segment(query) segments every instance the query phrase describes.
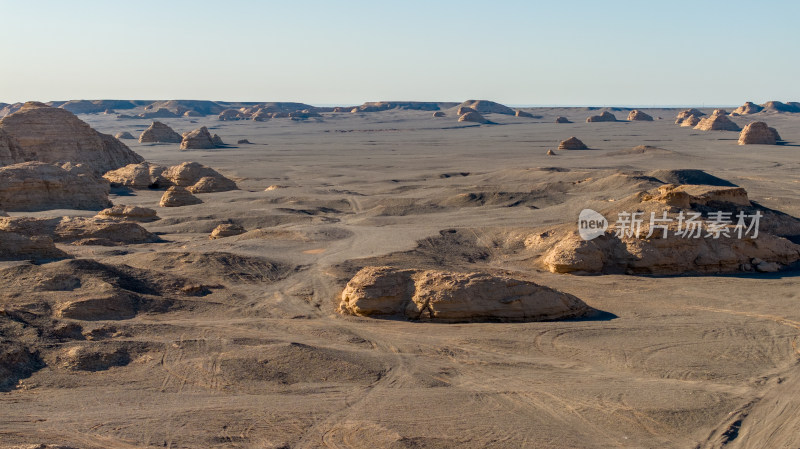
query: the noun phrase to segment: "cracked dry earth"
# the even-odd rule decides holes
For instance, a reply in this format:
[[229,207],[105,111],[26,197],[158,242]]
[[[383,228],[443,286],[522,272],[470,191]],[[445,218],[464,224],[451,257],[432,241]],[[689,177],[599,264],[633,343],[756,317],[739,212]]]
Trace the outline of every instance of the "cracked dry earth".
[[[498,125],[482,126],[432,120],[424,111],[390,111],[367,114],[328,114],[320,121],[219,122],[214,117],[198,118],[199,126],[182,119],[164,120],[176,130],[206,126],[228,143],[247,138],[253,144],[180,153],[177,145],[129,144],[147,160],[164,166],[194,159],[236,180],[241,190],[198,195],[203,204],[159,209],[160,191],[112,191],[113,203],[155,208],[162,219],[142,225],[163,241],[115,247],[57,245],[77,258],[38,266],[4,262],[0,271],[3,337],[16,371],[2,374],[9,380],[0,394],[0,447],[168,448],[608,448],[728,448],[800,448],[800,285],[797,271],[669,276],[554,274],[504,244],[506,239],[574,220],[582,208],[595,208],[636,193],[638,186],[618,174],[696,168],[745,188],[752,202],[800,217],[800,152],[800,118],[776,114],[768,119],[790,145],[737,147],[737,133],[696,131],[672,124],[677,110],[648,110],[654,122],[584,123],[590,111],[563,108],[532,111],[544,118],[489,117]],[[505,273],[574,295],[601,312],[585,319],[526,323],[433,323],[346,316],[335,313],[342,288],[359,269],[367,265]],[[118,121],[102,116],[80,116],[101,132],[139,134],[150,122]],[[239,224],[246,233],[212,240],[207,236],[219,223]],[[571,135],[579,137],[591,150],[546,152]],[[46,211],[33,216],[94,215],[83,211]],[[82,308],[61,302],[91,298]],[[574,180],[602,180],[589,189]],[[554,124],[556,116],[567,116],[574,124]]]

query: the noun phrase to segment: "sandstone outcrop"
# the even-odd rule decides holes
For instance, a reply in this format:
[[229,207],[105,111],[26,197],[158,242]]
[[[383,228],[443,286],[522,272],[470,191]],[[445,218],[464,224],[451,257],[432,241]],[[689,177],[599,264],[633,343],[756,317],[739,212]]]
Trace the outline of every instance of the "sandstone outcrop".
[[468,107],[481,114],[487,114],[491,113],[509,115],[514,115],[516,111],[506,106],[492,101],[484,100],[467,100],[459,105],[459,107]]
[[477,112],[475,109],[468,107],[461,106],[463,107],[459,107],[456,112],[456,115],[460,116],[467,113],[473,112]]
[[594,115],[587,118],[586,122],[613,122],[617,121],[616,117],[610,111],[605,111],[599,115]]
[[203,193],[220,192],[238,189],[235,182],[225,177],[215,170],[211,168],[195,162],[185,162],[166,169],[161,175],[173,185],[187,188],[189,192],[196,193]]
[[182,150],[197,149],[211,149],[220,147],[222,144],[221,138],[214,133],[213,137],[205,126],[184,134],[181,142],[180,149]]
[[120,139],[135,139],[135,138],[130,132],[124,131],[125,132],[120,132],[115,135],[115,138]]
[[218,239],[242,234],[247,231],[241,226],[236,224],[229,223],[225,223],[217,226],[211,233],[209,237],[211,239]]
[[57,243],[69,243],[79,245],[101,245],[108,246],[157,242],[159,238],[136,223],[132,222],[113,220],[97,217],[90,218],[82,217],[42,218],[19,217],[0,218],[0,231],[15,233],[33,238],[40,236],[45,236]]
[[712,115],[702,118],[694,128],[694,129],[706,131],[714,130],[735,131],[741,131],[741,128],[735,123],[728,118],[726,112],[723,110],[715,110]]
[[473,111],[471,112],[467,112],[459,116],[458,122],[471,122],[483,124],[487,124],[492,123],[484,117],[478,112]]
[[155,210],[149,208],[137,206],[115,205],[114,206],[103,210],[98,213],[97,217],[102,219],[125,220],[140,222],[151,222],[159,219]]
[[763,107],[748,101],[743,104],[745,105],[740,106],[733,111],[732,111],[731,115],[735,114],[740,115],[745,115],[754,114],[763,111],[764,109]]
[[632,110],[629,114],[627,118],[628,121],[653,121],[653,117],[641,111],[637,110]]
[[26,235],[8,231],[0,230],[0,260],[4,261],[17,260],[31,260],[35,262],[68,258],[70,257],[67,253],[55,247],[54,243],[51,238],[42,235],[34,236]]
[[91,174],[82,174],[80,169],[69,171],[57,166],[40,162],[27,162],[0,168],[0,204],[7,211],[32,211],[54,209],[76,209],[99,210],[112,205],[108,199],[109,187],[107,182]]
[[694,115],[691,115],[681,120],[680,125],[682,127],[693,127],[699,124],[702,118]]
[[569,123],[573,123],[566,117],[560,116],[556,118],[555,123],[562,123],[560,124]]
[[768,126],[765,122],[754,122],[745,126],[741,132],[738,141],[739,145],[757,144],[764,145],[776,145],[781,138],[776,129]]
[[706,115],[705,113],[695,108],[692,108],[679,112],[676,118],[675,124],[682,124],[685,119],[691,116],[697,117],[698,118]]
[[53,108],[41,103],[27,102],[18,111],[0,120],[0,166],[30,161],[53,163],[73,162],[87,164],[97,175],[129,164],[143,161],[142,157],[132,151],[115,137],[97,132],[66,109]]
[[558,149],[571,150],[584,150],[589,149],[582,141],[575,137],[571,137],[559,143]]
[[574,318],[590,314],[593,310],[578,298],[531,282],[514,279],[506,276],[496,276],[484,273],[464,273],[430,270],[404,270],[388,267],[365,267],[350,280],[342,293],[339,308],[339,313],[360,316],[383,317],[403,317],[414,320],[425,320],[445,322],[492,321],[538,321]]
[[145,162],[141,163],[128,165],[119,169],[107,172],[103,177],[110,182],[112,187],[127,187],[135,189],[156,188],[166,188],[171,184],[165,180],[162,174],[167,168],[162,166]]
[[432,113],[432,117],[435,118],[445,117],[446,114],[442,111],[436,111]]
[[528,112],[521,110],[517,110],[515,111],[515,115],[516,117],[529,118],[534,118],[534,115]]
[[186,188],[177,186],[172,186],[164,193],[160,201],[160,207],[176,207],[199,204],[203,201],[191,194]]
[[167,125],[158,121],[154,121],[149,128],[148,128],[139,136],[139,142],[144,143],[179,143],[183,140],[182,136]]

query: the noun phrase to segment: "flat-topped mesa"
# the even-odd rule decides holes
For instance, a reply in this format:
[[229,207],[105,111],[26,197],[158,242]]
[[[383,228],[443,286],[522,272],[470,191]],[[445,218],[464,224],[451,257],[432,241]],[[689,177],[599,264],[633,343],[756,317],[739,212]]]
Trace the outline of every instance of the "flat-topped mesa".
[[212,135],[205,126],[186,133],[183,136],[180,147],[181,150],[198,149],[214,149],[224,145],[220,137],[216,134]]
[[738,141],[739,145],[759,144],[760,145],[775,145],[782,140],[776,129],[768,126],[765,122],[754,122],[745,126],[741,132]]
[[58,209],[100,210],[111,205],[108,197],[110,185],[90,172],[84,172],[80,169],[68,170],[55,165],[38,162],[26,162],[0,168],[0,204],[7,211],[36,211]]
[[509,115],[515,115],[515,111],[512,109],[502,104],[487,100],[468,100],[457,106],[461,107],[468,107],[481,114],[489,114],[491,113]]
[[629,114],[627,118],[628,121],[653,121],[653,117],[648,114],[647,114],[642,111],[636,110],[632,110]]
[[582,141],[575,137],[571,137],[559,143],[558,149],[571,150],[584,150],[589,149]]
[[697,125],[693,129],[708,131],[715,130],[728,131],[741,131],[741,128],[727,117],[727,113],[723,110],[717,109],[712,115],[701,118]]
[[155,121],[144,131],[143,131],[139,138],[139,143],[180,143],[184,138],[167,125],[159,121]]
[[599,115],[594,115],[587,118],[585,122],[616,122],[617,118],[609,111],[605,111]]
[[594,310],[576,297],[527,281],[519,280],[506,276],[496,276],[484,273],[463,273],[433,270],[405,270],[389,267],[365,267],[350,280],[341,295],[339,313],[359,316],[380,317],[403,317],[413,320],[424,320],[445,322],[494,321],[539,321],[575,318],[591,314]]
[[741,106],[737,107],[736,109],[732,111],[731,115],[746,115],[758,113],[764,110],[763,107],[748,101]]
[[701,117],[706,115],[705,113],[695,108],[691,108],[680,112],[677,114],[675,124],[681,125],[684,120],[691,116],[693,116],[699,119]]
[[30,161],[53,163],[71,162],[84,164],[98,175],[131,163],[140,162],[144,159],[113,136],[97,132],[70,112],[64,109],[54,108],[38,102],[27,102],[17,111],[0,120],[0,166]]
[[460,115],[457,122],[472,122],[482,124],[488,124],[492,123],[482,115],[475,111],[469,111],[471,112],[466,112]]

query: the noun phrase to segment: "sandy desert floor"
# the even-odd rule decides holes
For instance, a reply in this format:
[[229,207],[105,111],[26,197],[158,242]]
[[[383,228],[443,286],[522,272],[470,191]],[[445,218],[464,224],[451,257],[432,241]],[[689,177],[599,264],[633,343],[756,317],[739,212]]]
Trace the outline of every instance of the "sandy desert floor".
[[[230,145],[222,149],[179,151],[177,144],[125,143],[149,161],[167,165],[189,160],[205,164],[236,180],[241,190],[198,195],[204,204],[158,209],[161,192],[112,190],[114,203],[157,208],[161,220],[143,225],[165,242],[118,247],[68,246],[67,252],[105,264],[125,264],[143,272],[190,278],[209,286],[210,294],[125,320],[86,322],[83,331],[88,339],[62,345],[91,345],[109,354],[123,348],[126,361],[98,371],[60,369],[57,355],[48,355],[47,366],[0,395],[0,442],[8,446],[43,443],[81,448],[317,448],[572,448],[800,447],[800,273],[687,276],[571,275],[550,273],[502,249],[502,236],[575,220],[581,208],[597,208],[636,192],[636,187],[612,175],[666,169],[700,169],[745,188],[754,202],[799,217],[800,209],[800,116],[775,113],[764,118],[789,144],[776,146],[737,146],[735,132],[694,130],[673,124],[677,110],[647,109],[654,122],[584,123],[593,111],[577,108],[537,108],[538,119],[490,115],[496,125],[472,125],[418,111],[324,114],[323,119],[220,122],[213,116],[162,120],[181,133],[205,125]],[[591,318],[562,322],[440,324],[341,316],[335,312],[338,296],[348,279],[362,266],[379,264],[506,272],[573,294],[603,313]],[[150,120],[118,120],[102,115],[79,116],[101,132],[142,131]],[[247,228],[248,233],[210,241],[209,231],[228,220]],[[592,150],[546,152],[571,135],[582,139]],[[589,178],[603,181],[591,189],[559,188],[560,183]],[[38,215],[95,215],[84,211],[46,211]],[[576,123],[554,124],[560,114]],[[631,152],[639,144],[656,148]],[[47,354],[60,354],[60,342]],[[741,126],[752,119],[734,117]]]

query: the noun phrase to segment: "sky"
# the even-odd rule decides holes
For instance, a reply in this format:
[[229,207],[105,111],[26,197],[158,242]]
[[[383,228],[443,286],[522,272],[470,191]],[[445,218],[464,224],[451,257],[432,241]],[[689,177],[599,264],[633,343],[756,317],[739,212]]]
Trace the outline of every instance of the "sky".
[[92,1],[0,0],[0,102],[88,99],[198,99],[240,101],[296,101],[319,105],[348,105],[381,100],[455,101],[487,99],[513,105],[736,105],[748,101],[800,101],[800,60],[797,56],[800,39],[795,24],[800,14],[800,2],[792,0],[755,2],[734,0],[604,1],[555,0],[539,1],[406,0],[400,1],[256,1],[228,0]]

